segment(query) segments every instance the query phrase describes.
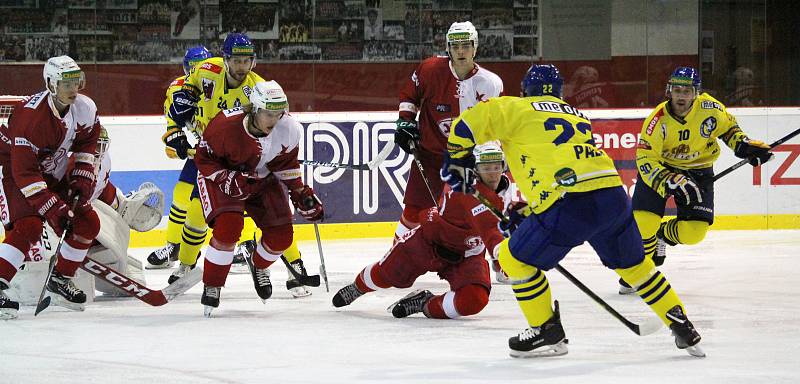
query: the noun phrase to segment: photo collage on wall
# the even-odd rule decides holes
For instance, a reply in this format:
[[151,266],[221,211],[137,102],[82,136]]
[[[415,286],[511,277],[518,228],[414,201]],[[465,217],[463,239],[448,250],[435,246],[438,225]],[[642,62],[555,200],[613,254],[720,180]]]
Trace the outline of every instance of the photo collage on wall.
[[528,60],[539,55],[538,0],[196,0],[7,0],[0,2],[0,62],[42,61],[53,56],[68,54],[79,61],[110,62],[175,62],[180,60],[188,47],[203,43],[215,55],[221,54],[222,41],[229,32],[244,32],[254,41],[259,61],[417,61],[436,54],[446,54],[445,34],[450,24],[457,21],[472,21],[479,32],[478,60]]

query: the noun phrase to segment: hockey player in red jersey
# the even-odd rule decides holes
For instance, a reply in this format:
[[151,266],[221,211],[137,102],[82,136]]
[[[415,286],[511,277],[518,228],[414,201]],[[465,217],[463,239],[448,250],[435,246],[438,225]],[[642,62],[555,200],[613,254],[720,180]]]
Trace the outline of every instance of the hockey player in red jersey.
[[[413,292],[389,307],[394,317],[402,318],[422,311],[426,317],[444,319],[477,314],[487,305],[491,286],[488,264],[484,257],[486,250],[493,254],[503,238],[497,227],[498,219],[478,199],[468,194],[453,192],[447,188],[440,199],[439,208],[432,208],[420,215],[420,225],[405,233],[379,262],[367,266],[357,276],[353,283],[340,289],[332,299],[333,305],[339,307],[348,305],[365,293],[392,287],[409,288],[417,278],[428,272],[437,272],[440,278],[449,281],[451,290],[441,295],[434,295],[428,290]],[[505,167],[503,153],[498,144],[492,142],[475,147],[475,152],[478,181],[474,187],[497,208],[504,207],[502,195],[508,198],[509,179],[503,173]]]
[[303,184],[298,157],[298,147],[302,130],[301,124],[287,113],[288,99],[279,84],[275,81],[257,82],[249,97],[251,104],[248,108],[237,108],[224,111],[211,120],[197,148],[195,162],[199,170],[198,188],[206,220],[213,229],[210,245],[206,252],[203,279],[205,286],[201,301],[205,306],[205,315],[210,316],[211,310],[219,305],[221,288],[225,283],[234,254],[234,248],[243,228],[243,213],[245,208],[263,234],[252,258],[253,266],[252,275],[257,293],[263,301],[271,297],[272,289],[268,269],[293,242],[292,214],[287,199],[287,188],[292,203],[301,215],[309,221],[317,221],[323,219],[323,205],[310,186]]
[[[57,259],[53,273],[47,284],[47,290],[53,293],[53,302],[74,310],[82,310],[87,296],[71,281],[99,230],[99,219],[90,204],[95,184],[94,153],[101,130],[95,104],[89,97],[79,94],[84,84],[84,74],[74,60],[67,56],[51,57],[45,64],[43,74],[47,90],[31,96],[16,105],[9,121],[9,126],[0,128],[0,166],[2,170],[2,188],[0,192],[0,216],[7,234],[0,248],[0,309],[5,317],[15,317],[18,306],[2,294],[19,269],[29,248],[39,240],[45,219],[59,236],[67,226],[71,226]],[[68,172],[68,152],[72,152],[76,165]]]
[[[446,35],[448,56],[435,56],[422,61],[400,90],[399,117],[394,141],[406,152],[418,157],[425,171],[425,176],[434,196],[440,196],[442,185],[438,171],[442,164],[451,122],[462,112],[479,102],[503,94],[502,80],[495,74],[475,63],[474,58],[477,51],[478,37],[475,27],[469,21],[452,23]],[[404,198],[404,209],[395,234],[396,240],[418,224],[418,214],[434,205],[418,167],[411,167]],[[419,113],[419,125],[416,121]]]

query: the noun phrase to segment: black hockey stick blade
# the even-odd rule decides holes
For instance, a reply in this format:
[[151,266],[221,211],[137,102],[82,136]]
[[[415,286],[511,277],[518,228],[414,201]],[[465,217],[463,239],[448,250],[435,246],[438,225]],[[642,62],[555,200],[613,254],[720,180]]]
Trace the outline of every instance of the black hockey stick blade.
[[[749,162],[749,159],[742,159],[742,160],[729,167],[718,174],[714,176],[713,181],[716,181],[726,175],[743,166]],[[769,145],[771,150],[787,141],[796,136],[800,133],[800,127],[794,131],[781,138]]]
[[[281,255],[281,259],[290,273],[301,285],[315,287],[319,287],[321,284],[320,275],[302,275],[296,272],[285,257],[286,256]],[[287,281],[287,288],[289,287]]]

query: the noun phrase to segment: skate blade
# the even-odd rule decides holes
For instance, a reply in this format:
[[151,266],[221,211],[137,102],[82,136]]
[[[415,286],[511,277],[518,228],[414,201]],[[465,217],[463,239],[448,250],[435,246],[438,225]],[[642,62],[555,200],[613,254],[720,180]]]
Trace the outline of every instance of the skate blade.
[[164,269],[168,269],[173,267],[174,266],[174,262],[166,262],[163,264],[157,265],[151,264],[148,262],[145,267],[145,269],[149,270]]
[[243,264],[232,264],[231,268],[229,272],[231,274],[249,274],[250,270],[247,264]]
[[621,295],[628,295],[636,293],[636,289],[631,287],[620,286],[618,293]]
[[204,305],[204,317],[209,318],[213,317],[212,316],[212,312],[215,308],[215,307]]
[[664,325],[661,319],[656,318],[652,318],[647,320],[643,323],[639,325],[639,329],[637,334],[641,336],[646,336],[654,333],[662,329]]
[[311,296],[312,294],[311,290],[310,290],[304,286],[299,286],[301,287],[296,287],[289,289],[291,295],[295,298],[301,298]]
[[18,316],[18,311],[13,309],[0,309],[0,320],[9,320],[16,319]]
[[705,352],[697,345],[689,347],[685,349],[688,354],[695,357],[701,358],[705,358],[706,356]]
[[516,358],[527,358],[550,357],[560,356],[568,354],[567,340],[565,339],[558,343],[529,351],[522,351],[510,350],[510,356]]
[[421,288],[410,293],[398,300],[393,303],[388,307],[387,307],[386,311],[391,314],[393,313],[393,310],[401,301],[418,294],[423,291]]
[[74,303],[69,301],[57,294],[50,295],[53,304],[65,308],[75,311],[81,311],[81,312],[85,310],[85,303]]

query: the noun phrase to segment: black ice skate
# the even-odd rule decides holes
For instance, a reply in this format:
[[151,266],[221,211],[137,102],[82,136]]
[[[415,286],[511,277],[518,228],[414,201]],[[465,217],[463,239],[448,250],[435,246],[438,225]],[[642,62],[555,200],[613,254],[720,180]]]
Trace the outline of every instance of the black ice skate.
[[568,353],[567,345],[568,341],[565,337],[565,333],[560,320],[560,314],[558,301],[554,301],[554,313],[552,317],[540,326],[527,328],[518,335],[509,339],[510,356],[520,358],[540,357],[549,356],[557,356],[564,355]]
[[172,267],[173,263],[178,259],[180,244],[167,242],[165,246],[150,253],[147,258],[148,265],[145,267],[148,269],[163,269]]
[[254,287],[258,295],[264,302],[271,297],[272,293],[272,284],[270,278],[270,272],[268,268],[259,269],[253,268],[252,272],[252,276],[254,284]]
[[180,279],[185,277],[187,275],[195,268],[196,264],[188,265],[180,263],[178,268],[168,277],[168,284],[171,284]]
[[219,305],[221,293],[221,287],[214,287],[205,285],[201,298],[201,302],[204,306],[204,317],[211,317],[211,313],[213,309],[217,308]]
[[251,273],[247,263],[246,258],[251,258],[255,251],[256,245],[255,240],[247,240],[240,243],[236,246],[230,271],[231,274],[240,274]]
[[680,349],[684,349],[691,355],[697,357],[706,357],[705,352],[697,344],[701,341],[701,337],[692,324],[687,318],[683,312],[680,306],[676,305],[666,313],[666,317],[672,321],[670,328],[675,339],[676,346]]
[[[290,279],[286,281],[286,287],[295,298],[310,296],[312,293],[309,288],[304,285],[296,278],[295,278],[293,273],[290,270],[289,273]],[[302,259],[298,259],[291,262],[287,266],[292,268],[296,274],[307,278],[308,276],[307,270],[305,268]]]
[[3,291],[9,288],[4,282],[0,282],[0,320],[8,320],[17,318],[18,314],[19,307],[19,303],[9,298]]
[[54,304],[73,310],[79,311],[83,311],[85,302],[87,298],[85,293],[75,286],[74,282],[68,277],[64,276],[54,270],[48,282],[46,289],[50,292],[56,294],[51,296]]
[[364,294],[364,293],[359,290],[355,284],[356,283],[352,283],[340,289],[334,296],[332,300],[333,307],[341,307],[349,305],[358,298]]
[[665,223],[662,223],[657,232],[656,237],[657,238],[656,251],[652,258],[655,265],[660,266],[664,264],[666,256],[666,247],[668,244],[672,246],[677,245],[667,241],[664,236],[664,231]]
[[426,290],[417,290],[404,297],[387,308],[387,311],[391,312],[394,317],[399,318],[403,318],[416,313],[422,312],[426,303],[435,296],[430,291]]

